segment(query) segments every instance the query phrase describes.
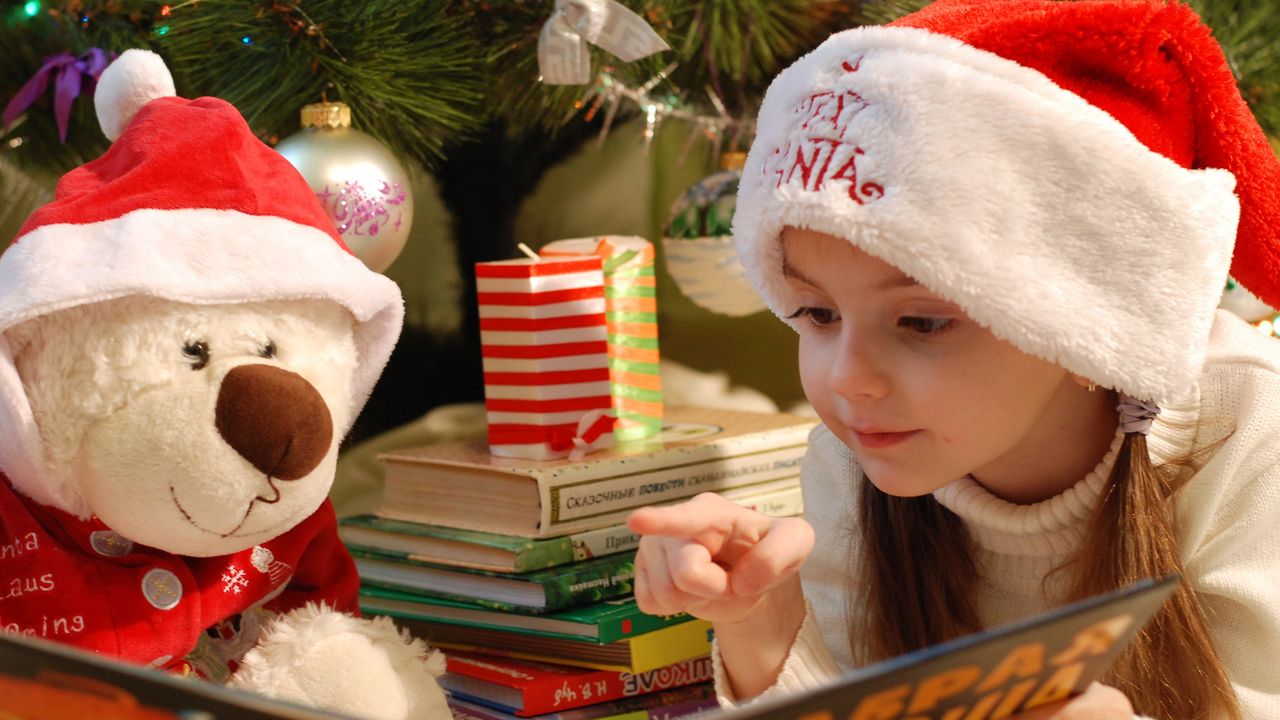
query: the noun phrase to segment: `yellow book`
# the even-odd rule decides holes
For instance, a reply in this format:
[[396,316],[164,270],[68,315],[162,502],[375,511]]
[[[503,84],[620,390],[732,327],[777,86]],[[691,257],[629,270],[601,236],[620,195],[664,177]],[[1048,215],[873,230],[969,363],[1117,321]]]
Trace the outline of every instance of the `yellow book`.
[[708,621],[696,619],[603,644],[557,637],[542,636],[471,626],[398,618],[396,622],[432,645],[443,648],[605,670],[623,671],[637,674],[710,654],[712,630]]

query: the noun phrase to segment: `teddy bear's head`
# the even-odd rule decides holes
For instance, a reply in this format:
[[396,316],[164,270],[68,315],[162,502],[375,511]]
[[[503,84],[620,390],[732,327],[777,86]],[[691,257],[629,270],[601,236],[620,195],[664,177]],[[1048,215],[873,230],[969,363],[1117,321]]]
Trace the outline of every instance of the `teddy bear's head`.
[[82,518],[96,516],[128,540],[177,554],[209,557],[246,549],[289,530],[321,505],[332,481],[338,444],[363,406],[398,337],[404,313],[399,289],[387,278],[368,269],[347,249],[310,187],[284,158],[258,140],[235,108],[216,98],[179,99],[161,59],[150,53],[128,50],[103,73],[95,96],[100,122],[113,144],[103,156],[63,176],[53,201],[34,212],[0,259],[0,470],[15,490],[41,505]]
[[358,361],[352,313],[336,303],[320,300],[272,301],[200,306],[145,296],[132,296],[57,311],[11,327],[6,333],[43,445],[45,482],[59,486],[62,495],[135,542],[182,555],[209,556],[235,552],[277,536],[313,512],[326,496],[333,476],[341,430],[351,422],[353,374]]

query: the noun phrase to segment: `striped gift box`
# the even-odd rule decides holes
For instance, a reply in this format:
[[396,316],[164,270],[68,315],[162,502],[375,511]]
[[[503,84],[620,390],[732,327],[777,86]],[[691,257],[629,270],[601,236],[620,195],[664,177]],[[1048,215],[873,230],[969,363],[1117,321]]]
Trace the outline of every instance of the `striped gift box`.
[[614,429],[615,441],[627,441],[655,436],[662,429],[663,405],[660,376],[653,244],[643,238],[628,236],[603,236],[555,241],[542,247],[539,255],[560,258],[597,256],[603,259],[612,406],[618,421]]
[[611,445],[614,421],[610,391],[604,281],[600,257],[578,257],[516,260],[476,263],[476,270],[489,445],[493,455],[531,459],[550,459]]

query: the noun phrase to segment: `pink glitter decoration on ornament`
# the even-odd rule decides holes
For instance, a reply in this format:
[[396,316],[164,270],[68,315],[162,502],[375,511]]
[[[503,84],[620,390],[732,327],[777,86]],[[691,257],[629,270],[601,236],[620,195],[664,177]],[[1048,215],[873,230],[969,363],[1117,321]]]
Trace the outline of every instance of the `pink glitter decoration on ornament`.
[[[316,194],[335,222],[340,235],[376,236],[387,223],[392,222],[394,228],[399,229],[403,216],[403,209],[398,207],[405,203],[406,193],[399,183],[380,181],[380,188],[375,192],[368,192],[359,181],[346,181],[335,195],[326,183],[323,191]],[[391,207],[397,209],[393,220]]]

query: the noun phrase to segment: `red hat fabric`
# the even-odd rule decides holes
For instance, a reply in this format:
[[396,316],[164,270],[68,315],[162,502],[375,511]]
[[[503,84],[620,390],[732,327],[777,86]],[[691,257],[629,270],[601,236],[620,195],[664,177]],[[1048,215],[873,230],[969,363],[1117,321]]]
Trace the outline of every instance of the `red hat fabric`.
[[68,173],[59,181],[53,201],[32,213],[0,260],[0,429],[0,468],[22,492],[45,504],[68,509],[71,501],[41,481],[42,454],[37,429],[2,330],[59,309],[141,293],[191,304],[235,303],[277,299],[325,299],[344,305],[355,318],[359,359],[352,389],[352,418],[358,415],[390,355],[403,324],[403,302],[397,284],[365,267],[347,248],[303,177],[278,153],[257,139],[235,108],[216,98],[171,98],[173,83],[158,55],[132,49],[122,54],[101,76],[94,98],[104,132],[115,141],[104,155]]
[[786,225],[804,227],[842,237],[909,274],[1012,344],[1106,386],[1139,398],[1165,402],[1189,390],[1203,364],[1211,325],[1229,271],[1267,302],[1280,303],[1279,164],[1244,102],[1212,34],[1186,6],[1157,0],[939,0],[893,24],[839,32],[777,76],[764,99],[740,188],[733,235],[748,275],[773,311],[783,317],[796,309],[784,278],[779,234]]
[[281,219],[328,234],[341,249],[350,254],[325,211],[298,172],[284,157],[255,137],[235,107],[218,98],[204,97],[191,100],[175,97],[161,97],[140,108],[127,130],[101,157],[66,174],[58,183],[54,200],[33,212],[17,233],[17,242],[35,229],[56,224],[85,225],[115,219],[138,210],[212,209]]

